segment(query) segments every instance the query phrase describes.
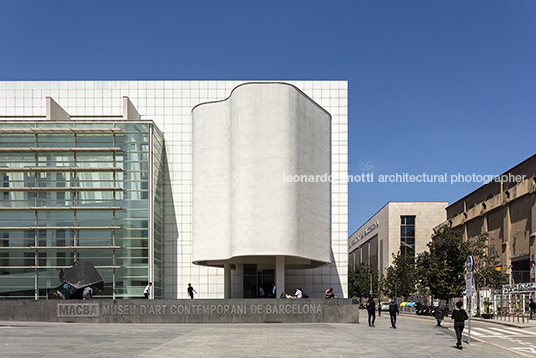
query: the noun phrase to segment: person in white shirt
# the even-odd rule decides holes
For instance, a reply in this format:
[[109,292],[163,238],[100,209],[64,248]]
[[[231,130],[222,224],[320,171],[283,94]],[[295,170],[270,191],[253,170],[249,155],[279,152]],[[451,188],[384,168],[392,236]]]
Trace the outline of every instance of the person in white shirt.
[[303,293],[300,288],[297,288],[294,296],[298,299],[303,298]]
[[89,287],[85,287],[83,291],[83,300],[92,298],[93,294],[93,292],[92,288],[88,286]]
[[145,289],[144,288],[144,293],[145,299],[148,299],[149,298],[150,288],[152,284],[152,282],[149,282]]
[[285,293],[284,296],[285,298],[290,299],[299,299],[303,298],[303,293],[300,288],[297,288],[295,294],[292,296],[288,294]]

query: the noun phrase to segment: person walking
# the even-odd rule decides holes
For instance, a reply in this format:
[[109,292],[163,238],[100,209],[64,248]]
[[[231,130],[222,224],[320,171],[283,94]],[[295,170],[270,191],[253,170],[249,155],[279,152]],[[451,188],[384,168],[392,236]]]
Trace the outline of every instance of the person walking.
[[399,314],[399,310],[398,305],[395,300],[395,298],[391,298],[393,299],[389,302],[389,310],[391,326],[394,329],[396,329],[396,326],[397,314]]
[[450,317],[454,320],[454,327],[456,334],[457,339],[456,348],[462,349],[462,332],[464,328],[464,323],[468,318],[466,311],[462,309],[463,303],[461,300],[455,303],[456,308]]
[[151,283],[150,281],[144,290],[144,295],[145,299],[148,299],[150,294],[150,289],[152,285],[152,281]]
[[529,305],[530,313],[530,319],[533,319],[533,315],[536,315],[536,304],[532,298],[531,297]]
[[372,296],[371,296],[367,302],[366,304],[366,308],[368,312],[368,323],[370,327],[374,327],[375,320],[375,316],[376,306]]
[[194,297],[194,291],[197,295],[197,293],[193,287],[192,288],[191,283],[188,283],[187,293],[190,298],[193,299]]
[[378,307],[378,317],[379,317],[381,316],[382,306],[380,301],[379,300]]

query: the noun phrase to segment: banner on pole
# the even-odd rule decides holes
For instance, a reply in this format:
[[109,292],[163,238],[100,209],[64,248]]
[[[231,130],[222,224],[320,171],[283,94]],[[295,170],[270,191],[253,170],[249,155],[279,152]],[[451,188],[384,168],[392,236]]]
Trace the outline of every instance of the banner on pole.
[[472,272],[468,272],[466,275],[466,295],[467,297],[471,297],[472,293]]

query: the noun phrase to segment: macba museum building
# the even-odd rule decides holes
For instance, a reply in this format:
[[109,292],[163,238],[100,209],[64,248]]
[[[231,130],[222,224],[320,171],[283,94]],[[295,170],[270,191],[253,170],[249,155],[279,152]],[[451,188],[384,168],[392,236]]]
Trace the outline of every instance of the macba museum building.
[[0,81],[0,299],[46,299],[48,290],[59,285],[59,270],[72,266],[76,260],[91,262],[104,280],[104,291],[97,297],[119,299],[141,298],[147,282],[152,282],[151,298],[186,298],[189,282],[197,292],[196,298],[252,298],[270,294],[275,283],[278,297],[283,292],[293,293],[298,286],[311,297],[323,297],[326,289],[332,286],[337,297],[347,297],[347,92],[347,81],[246,82],[242,81],[60,81],[30,82]]

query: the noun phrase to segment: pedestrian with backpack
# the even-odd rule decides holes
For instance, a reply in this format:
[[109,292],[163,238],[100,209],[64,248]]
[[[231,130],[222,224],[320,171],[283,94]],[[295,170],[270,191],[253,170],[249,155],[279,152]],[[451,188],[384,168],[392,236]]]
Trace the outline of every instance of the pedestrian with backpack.
[[391,298],[393,299],[389,302],[389,312],[390,316],[391,326],[393,329],[396,329],[396,326],[397,314],[399,314],[399,310],[398,305],[395,300],[395,298]]
[[374,327],[375,319],[375,314],[376,308],[375,303],[372,296],[371,296],[367,302],[366,304],[366,308],[368,312],[368,322],[370,327]]

